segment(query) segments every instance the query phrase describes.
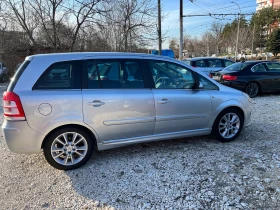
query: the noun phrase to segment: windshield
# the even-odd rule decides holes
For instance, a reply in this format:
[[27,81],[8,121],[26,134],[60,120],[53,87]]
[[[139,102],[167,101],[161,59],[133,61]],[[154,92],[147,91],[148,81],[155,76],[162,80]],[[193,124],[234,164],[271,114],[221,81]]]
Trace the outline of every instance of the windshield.
[[235,63],[229,66],[224,68],[223,71],[241,71],[249,65],[250,65],[250,63],[246,63],[238,62],[239,63]]

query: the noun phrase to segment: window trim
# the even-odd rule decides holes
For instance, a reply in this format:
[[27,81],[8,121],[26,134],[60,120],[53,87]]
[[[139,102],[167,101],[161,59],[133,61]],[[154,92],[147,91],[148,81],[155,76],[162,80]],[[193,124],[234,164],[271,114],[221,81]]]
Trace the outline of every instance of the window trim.
[[[53,63],[48,67],[43,72],[39,77],[35,83],[32,88],[32,91],[66,91],[81,90],[82,88],[82,68],[83,68],[82,64],[82,60],[68,60],[64,61],[61,61]],[[81,76],[80,84],[80,88],[36,88],[36,86],[38,82],[45,73],[51,68],[55,65],[58,64],[62,64],[63,66],[64,62],[66,64],[71,62],[78,62],[78,64],[76,65],[80,66]]]

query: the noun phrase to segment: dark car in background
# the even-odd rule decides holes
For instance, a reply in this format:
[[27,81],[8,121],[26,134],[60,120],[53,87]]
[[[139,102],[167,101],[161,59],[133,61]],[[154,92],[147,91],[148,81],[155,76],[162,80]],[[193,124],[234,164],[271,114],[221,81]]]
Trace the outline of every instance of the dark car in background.
[[275,92],[280,91],[280,63],[272,61],[246,61],[242,62],[236,63],[223,69],[219,71],[210,73],[210,77],[219,82],[225,85],[245,92],[251,97],[255,97],[258,93],[263,92]]
[[207,57],[199,57],[195,58],[191,58],[182,60],[198,70],[199,71],[206,73],[204,74],[209,74],[210,72],[217,71],[223,69],[223,68],[231,65],[236,62],[228,59],[219,58]]

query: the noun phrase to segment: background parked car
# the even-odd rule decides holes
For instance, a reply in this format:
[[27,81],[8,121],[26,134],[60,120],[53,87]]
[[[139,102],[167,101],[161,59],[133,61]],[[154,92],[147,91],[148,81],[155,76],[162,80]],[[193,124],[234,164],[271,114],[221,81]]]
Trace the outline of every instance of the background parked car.
[[7,67],[5,66],[6,65],[0,62],[0,82],[5,82],[5,81],[7,77]]
[[250,97],[254,97],[260,92],[271,92],[280,91],[280,63],[271,61],[244,61],[246,62],[236,63],[223,69],[223,70],[211,73],[210,76],[215,80],[223,84],[243,91],[247,93]]
[[229,66],[234,63],[236,63],[233,61],[228,59],[216,58],[209,58],[202,57],[198,58],[193,58],[182,60],[198,70],[199,71],[201,71],[207,74],[208,74],[213,71],[217,71],[222,69],[225,67]]

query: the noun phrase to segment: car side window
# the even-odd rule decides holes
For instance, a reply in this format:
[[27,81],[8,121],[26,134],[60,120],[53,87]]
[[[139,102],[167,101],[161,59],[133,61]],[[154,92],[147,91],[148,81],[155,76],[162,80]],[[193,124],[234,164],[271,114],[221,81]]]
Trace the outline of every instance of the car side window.
[[148,62],[150,71],[152,73],[155,86],[155,88],[160,89],[190,89],[194,87],[195,83],[191,70],[182,66],[172,63],[163,61],[151,60],[149,61]]
[[64,62],[60,62],[52,64],[41,76],[35,84],[33,88],[34,90],[47,89],[81,89],[81,75],[82,71],[81,70],[82,68],[81,61],[68,61]]
[[197,67],[207,67],[205,60],[196,60],[195,62],[194,60],[194,65],[192,66]]
[[258,64],[252,67],[251,70],[254,72],[266,72],[267,71],[264,65],[265,64],[259,63],[261,64]]
[[280,64],[278,63],[265,63],[265,64],[269,70],[269,71],[274,72],[280,72]]
[[209,59],[208,61],[209,67],[222,67],[222,63],[221,60],[217,59]]
[[203,85],[203,89],[206,90],[219,90],[218,86],[213,83],[212,82],[201,75],[199,74],[197,74],[198,79]]
[[85,65],[87,69],[88,75],[87,79],[88,81],[88,89],[100,89],[98,88],[107,89],[127,89],[144,88],[144,82],[141,67],[139,61],[121,60],[87,60]]
[[234,62],[233,61],[225,60],[224,63],[225,63],[225,67],[232,65]]

